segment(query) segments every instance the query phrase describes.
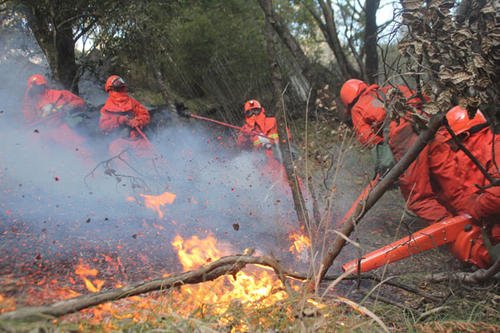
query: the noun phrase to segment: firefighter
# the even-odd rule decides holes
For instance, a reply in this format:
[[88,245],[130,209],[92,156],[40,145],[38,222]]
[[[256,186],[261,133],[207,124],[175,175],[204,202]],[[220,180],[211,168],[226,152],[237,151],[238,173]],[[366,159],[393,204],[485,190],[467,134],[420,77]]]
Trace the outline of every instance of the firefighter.
[[88,158],[90,154],[83,147],[86,139],[77,133],[77,126],[83,118],[84,113],[86,109],[86,104],[83,99],[67,90],[61,90],[49,89],[47,80],[42,74],[36,74],[29,77],[23,103],[22,110],[25,122],[28,126],[32,127],[36,126],[37,133],[46,141],[53,142],[72,150],[76,149]]
[[474,117],[470,118],[467,110],[459,106],[455,106],[447,112],[446,117],[449,127],[456,137],[455,140],[446,128],[441,128],[438,132],[434,141],[431,145],[431,152],[430,161],[431,171],[438,180],[442,192],[440,196],[458,213],[465,213],[471,215],[476,222],[490,222],[497,223],[500,219],[500,186],[493,186],[486,176],[465,152],[459,148],[459,144],[469,151],[476,160],[493,179],[500,179],[500,141],[499,136],[494,134],[482,112],[478,109]]
[[124,152],[129,148],[138,156],[145,157],[151,154],[149,143],[143,135],[142,130],[150,121],[150,116],[149,112],[143,105],[133,98],[128,95],[126,82],[119,75],[111,75],[107,80],[105,84],[105,91],[110,94],[100,112],[99,128],[113,140],[108,147],[111,156],[115,156]]
[[[383,176],[404,154],[415,142],[417,135],[414,131],[409,118],[403,117],[384,126],[387,114],[382,101],[384,97],[393,87],[380,87],[376,84],[368,86],[363,80],[351,79],[344,83],[340,92],[340,99],[352,117],[353,127],[359,142],[372,149],[376,164],[375,172]],[[398,184],[404,198],[408,204],[408,208],[430,223],[436,222],[454,216],[438,199],[432,188],[430,181],[428,154],[429,147],[426,147],[417,158],[398,179]],[[403,86],[396,87],[406,99],[406,103],[415,108],[419,108],[422,102],[411,90]]]
[[285,188],[287,182],[286,173],[283,165],[281,161],[280,151],[278,145],[279,141],[276,118],[274,117],[267,117],[264,107],[256,99],[252,99],[245,102],[244,107],[245,124],[242,126],[242,130],[237,137],[237,143],[238,147],[265,151],[266,158],[266,164],[263,173],[270,175],[272,179],[279,179]]
[[[242,127],[242,131],[237,139],[237,144],[241,147],[249,148],[252,147],[254,148],[270,150],[274,144],[276,144],[278,139],[277,124],[275,117],[266,117],[265,110],[257,100],[249,100],[244,105],[245,124]],[[261,136],[257,134],[263,134]]]

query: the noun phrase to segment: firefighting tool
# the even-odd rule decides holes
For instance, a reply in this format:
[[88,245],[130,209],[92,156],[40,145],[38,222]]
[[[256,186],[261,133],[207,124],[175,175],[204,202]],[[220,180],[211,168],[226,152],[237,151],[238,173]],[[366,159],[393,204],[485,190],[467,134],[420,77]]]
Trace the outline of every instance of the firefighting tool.
[[[185,107],[181,104],[176,104],[176,107],[178,115],[182,117],[188,118],[192,118],[209,122],[234,129],[239,131],[244,132],[242,127],[241,127],[220,121],[190,113],[190,112],[186,111]],[[255,131],[251,131],[250,133],[254,135],[256,135],[262,138],[265,138],[272,142],[275,140],[271,138],[270,137]]]
[[475,265],[480,268],[486,268],[491,265],[492,259],[490,255],[480,227],[473,224],[470,216],[466,215],[460,215],[431,225],[370,253],[366,254],[361,259],[356,259],[344,264],[342,267],[343,271],[366,272],[422,252],[445,244],[449,244],[451,252],[461,261]]
[[148,145],[152,147],[152,143],[150,141],[144,133],[139,127],[134,127],[134,131],[135,129],[139,134],[145,141]]

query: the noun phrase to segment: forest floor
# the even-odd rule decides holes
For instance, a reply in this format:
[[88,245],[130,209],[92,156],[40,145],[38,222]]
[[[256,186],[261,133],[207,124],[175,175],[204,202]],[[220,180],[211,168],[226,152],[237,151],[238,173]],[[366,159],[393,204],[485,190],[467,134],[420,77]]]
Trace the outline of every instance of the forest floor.
[[[0,331],[143,331],[166,332],[282,332],[383,331],[387,329],[397,332],[496,332],[500,330],[498,302],[500,301],[498,283],[466,285],[451,278],[439,283],[431,282],[427,279],[431,273],[450,273],[468,270],[445,249],[440,247],[379,269],[374,272],[376,279],[344,280],[330,291],[331,280],[323,281],[316,296],[299,290],[269,306],[244,307],[235,301],[222,313],[213,312],[210,304],[204,304],[188,313],[179,312],[176,308],[189,293],[183,295],[176,290],[152,294],[145,298],[117,301],[115,306],[107,304],[98,307],[99,313],[86,311],[43,323],[7,325],[0,322]],[[295,141],[303,153],[299,163],[300,172],[311,176],[303,178],[311,182],[323,216],[327,202],[332,201],[331,215],[333,220],[327,223],[328,230],[341,217],[372,177],[372,166],[369,152],[356,144],[352,131],[326,115],[320,115],[318,120],[309,122],[306,139],[304,123],[293,128]],[[405,204],[398,190],[394,189],[386,194],[367,214],[351,237],[363,250],[347,244],[328,273],[337,276],[341,273],[340,265],[359,256],[360,252],[371,251],[424,227],[425,223],[403,212]],[[15,282],[0,276],[0,313],[12,308],[10,300],[1,296],[10,288],[15,288]],[[324,231],[317,234],[327,235],[313,241],[318,252],[313,257],[322,258],[321,245],[332,240],[334,235]],[[348,305],[342,302],[343,296],[355,302]]]
[[[385,281],[395,281],[414,288],[423,293],[436,296],[436,300],[430,300],[420,294],[381,284],[376,281],[346,281],[339,284],[338,288],[343,289],[341,293],[365,306],[376,314],[390,327],[397,331],[452,332],[495,332],[500,328],[499,310],[500,290],[498,281],[479,285],[467,285],[453,279],[453,272],[471,271],[472,267],[459,263],[444,246],[408,258],[375,270],[375,274]],[[373,175],[373,166],[369,151],[356,143],[351,130],[326,116],[309,126],[308,144],[310,173],[314,175],[317,198],[327,198],[334,191],[334,211],[345,212]],[[405,203],[398,188],[387,192],[366,215],[350,237],[361,246],[363,253],[372,251],[427,226],[425,222],[405,212]],[[336,260],[330,272],[340,272],[340,265],[359,256],[360,250],[352,245],[347,245]],[[449,274],[449,279],[439,283],[428,280],[435,273]],[[321,285],[326,288],[329,283],[325,282]],[[324,170],[336,170],[329,173]],[[305,149],[304,143],[301,148]]]

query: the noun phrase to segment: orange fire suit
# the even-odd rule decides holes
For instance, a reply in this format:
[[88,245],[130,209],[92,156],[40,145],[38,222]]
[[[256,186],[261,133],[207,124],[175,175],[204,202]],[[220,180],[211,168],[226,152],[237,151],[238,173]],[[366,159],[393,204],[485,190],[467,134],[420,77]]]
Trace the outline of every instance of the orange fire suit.
[[82,147],[86,141],[82,136],[78,134],[66,123],[65,118],[72,110],[85,108],[85,103],[83,99],[67,90],[57,90],[47,89],[42,93],[33,97],[28,94],[29,88],[28,88],[24,97],[22,109],[25,121],[30,126],[42,126],[45,128],[39,131],[40,136],[44,139],[73,150],[78,147],[80,152],[88,157],[88,152]]
[[[500,187],[490,187],[483,190],[481,187],[487,186],[489,183],[485,176],[465,153],[460,150],[452,149],[450,145],[451,141],[444,143],[442,133],[447,129],[441,128],[436,135],[436,139],[425,148],[413,164],[407,170],[400,180],[400,186],[404,196],[408,201],[409,208],[421,217],[429,221],[433,222],[459,214],[465,213],[471,215],[477,222],[484,219],[497,221],[500,215]],[[480,131],[472,134],[462,143],[489,172],[494,177],[500,177],[497,167],[500,163],[493,163],[493,134],[489,128],[485,128]],[[495,149],[499,151],[500,144],[498,136],[495,136]],[[401,141],[396,139],[391,137],[392,141]],[[496,152],[495,157],[499,159]]]
[[[444,166],[438,167],[430,163],[438,161],[430,161],[429,155],[432,147],[426,146],[415,160],[399,178],[398,183],[403,196],[407,203],[408,208],[420,217],[432,223],[455,216],[436,193],[432,185],[431,181],[436,173],[441,173],[436,169],[444,169]],[[396,160],[400,160],[406,151],[413,146],[418,136],[413,130],[411,124],[407,121],[401,121],[399,125],[394,126],[390,132],[389,144],[394,154]],[[450,175],[442,174],[443,178]],[[453,166],[453,172],[457,168]],[[436,151],[440,146],[435,147]]]
[[[240,132],[237,138],[237,145],[244,148],[264,149],[267,158],[264,173],[271,176],[271,178],[276,179],[280,178],[284,180],[284,184],[286,184],[286,173],[283,165],[279,160],[279,156],[275,156],[277,152],[276,146],[279,140],[276,119],[273,117],[266,117],[264,108],[262,108],[262,112],[255,116],[245,118],[245,123],[242,127],[242,132]],[[265,137],[257,135],[257,133],[264,135]]]
[[108,99],[100,111],[101,114],[99,124],[100,129],[105,133],[109,135],[114,135],[115,139],[109,144],[109,152],[111,156],[117,155],[130,147],[137,155],[145,156],[151,153],[149,150],[149,145],[139,133],[136,128],[140,129],[149,124],[150,120],[149,111],[135,99],[129,96],[126,92],[110,91]]
[[[381,88],[375,84],[368,87],[361,95],[358,100],[352,108],[351,113],[353,125],[358,141],[363,145],[371,147],[384,141],[382,130],[382,126],[386,117],[386,112],[382,100],[382,95],[388,92],[393,87],[387,86]],[[397,89],[399,89],[407,99],[407,103],[418,107],[421,102],[415,95],[416,94],[405,86],[398,86]],[[390,122],[390,130],[394,130],[397,125],[395,122]]]
[[[495,222],[500,221],[500,186],[487,187],[490,183],[486,177],[469,157],[461,150],[451,147],[455,144],[450,139],[447,143],[443,144],[440,150],[434,153],[431,157],[433,164],[441,162],[445,167],[437,170],[441,186],[444,198],[457,212],[470,214],[477,221],[485,220]],[[494,135],[490,128],[486,127],[475,133],[472,133],[462,141],[463,146],[469,151],[488,172],[494,179],[500,176],[500,136]],[[438,133],[436,141],[440,142]]]
[[[435,222],[445,218],[453,216],[439,200],[433,191],[429,179],[429,168],[427,156],[429,147],[426,147],[417,158],[400,177],[398,183],[403,196],[407,203],[409,208],[419,216],[431,222]],[[359,142],[364,145],[371,147],[384,142],[383,127],[386,116],[386,112],[382,100],[382,95],[388,92],[389,86],[380,88],[376,85],[370,85],[361,95],[351,111],[354,129]],[[393,121],[389,123],[388,143],[397,162],[414,143],[417,137],[410,122],[406,119],[402,118],[397,121]],[[421,102],[410,89],[404,86],[397,86],[407,99],[407,103],[417,108]]]

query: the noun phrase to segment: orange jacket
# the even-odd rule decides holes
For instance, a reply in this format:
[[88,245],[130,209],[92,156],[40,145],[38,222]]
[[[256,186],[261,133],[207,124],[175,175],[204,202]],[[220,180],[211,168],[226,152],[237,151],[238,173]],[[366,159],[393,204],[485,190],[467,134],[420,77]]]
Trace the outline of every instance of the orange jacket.
[[[265,111],[262,107],[263,111],[258,115],[245,120],[245,123],[242,127],[243,131],[238,134],[237,141],[237,145],[243,147],[249,147],[260,148],[267,143],[274,144],[277,142],[278,138],[277,123],[275,117],[265,117]],[[253,132],[265,135],[267,137],[262,137],[258,135],[250,132]]]
[[[432,154],[430,146],[426,146],[415,160],[400,177],[398,183],[403,196],[407,203],[408,208],[420,217],[432,223],[439,221],[446,218],[453,217],[453,215],[435,191],[432,185],[433,176],[434,176],[431,166],[430,154]],[[417,134],[413,130],[410,122],[404,121],[399,124],[394,126],[390,134],[389,144],[394,154],[396,160],[400,160],[403,155],[414,143],[417,138]]]
[[57,126],[62,124],[65,113],[64,111],[68,111],[72,109],[85,107],[85,103],[83,99],[67,90],[58,90],[46,89],[43,94],[31,98],[26,92],[23,102],[22,110],[26,123],[31,124],[45,120],[44,124],[52,126]]
[[[101,114],[99,124],[100,129],[107,133],[111,133],[120,127],[124,123],[120,123],[120,117],[126,117],[136,122],[137,127],[141,128],[150,123],[150,118],[149,111],[140,103],[125,92],[110,91],[108,99],[100,111]],[[134,130],[130,130],[130,138],[138,138],[139,134]]]
[[[457,150],[455,154],[458,167],[462,173],[455,178],[462,186],[461,196],[454,201],[457,211],[461,212],[468,213],[476,220],[487,219],[496,216],[493,220],[498,223],[500,215],[500,186],[487,187],[490,183],[481,171],[463,151]],[[500,177],[500,144],[500,135],[494,135],[490,128],[486,127],[478,132],[470,134],[463,142],[464,147],[471,152],[474,156],[488,172],[492,176],[496,178]],[[493,156],[496,160],[496,164],[493,158]],[[482,189],[484,187],[488,188]]]
[[[358,141],[363,145],[371,147],[384,141],[382,130],[383,124],[386,117],[386,111],[383,102],[383,94],[387,93],[392,87],[386,86],[381,88],[375,84],[368,87],[361,95],[351,110],[351,114],[353,125]],[[398,86],[398,88],[407,99],[407,103],[417,107],[422,102],[414,95],[416,94],[405,86]],[[390,122],[390,131],[394,131],[398,123]]]
[[[439,216],[446,217],[463,213],[469,214],[478,221],[482,219],[500,215],[500,187],[496,186],[481,191],[480,187],[488,185],[488,180],[472,161],[460,150],[452,150],[450,142],[446,143],[442,140],[442,133],[447,129],[441,128],[436,135],[436,139],[427,146],[415,161],[400,179],[400,186],[404,196],[408,199],[408,206],[421,217],[430,221],[437,221]],[[494,177],[500,176],[492,159],[493,135],[488,127],[472,135],[462,143]],[[495,135],[495,148],[500,152],[500,139]]]

